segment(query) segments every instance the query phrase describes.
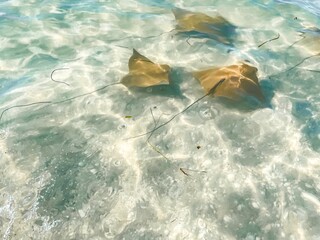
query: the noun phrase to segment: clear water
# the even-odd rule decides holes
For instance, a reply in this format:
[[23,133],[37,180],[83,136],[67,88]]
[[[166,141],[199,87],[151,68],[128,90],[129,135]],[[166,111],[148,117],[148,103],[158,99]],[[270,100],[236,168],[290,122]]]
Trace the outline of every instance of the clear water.
[[[320,44],[307,38],[292,45],[301,38],[298,33],[308,26],[320,27],[320,6],[318,0],[244,0],[240,1],[232,0],[119,0],[115,1],[33,0],[1,0],[0,5],[0,105],[1,111],[9,107],[43,101],[57,102],[119,81],[128,71],[127,63],[134,47],[155,62],[169,64],[173,69],[173,79],[179,89],[175,92],[133,91],[117,84],[101,91],[58,104],[43,103],[27,107],[16,107],[4,112],[0,121],[0,236],[4,239],[320,239],[320,57],[312,57],[290,70],[305,58],[318,53]],[[212,66],[232,64],[246,59],[257,67],[262,87],[271,107],[251,110],[225,103],[215,98],[206,98],[153,134],[150,141],[163,155],[154,150],[147,142],[147,137],[127,139],[152,129],[154,125],[151,109],[155,119],[163,122],[203,95],[203,90],[189,72]],[[175,25],[174,17],[170,10],[173,6],[214,15],[217,11],[237,27],[233,47],[224,46],[213,40],[190,39],[190,46],[184,37],[171,32]],[[54,79],[70,85],[51,81],[50,74],[55,68],[67,68],[54,72]],[[281,37],[258,48],[261,43],[278,35]]]

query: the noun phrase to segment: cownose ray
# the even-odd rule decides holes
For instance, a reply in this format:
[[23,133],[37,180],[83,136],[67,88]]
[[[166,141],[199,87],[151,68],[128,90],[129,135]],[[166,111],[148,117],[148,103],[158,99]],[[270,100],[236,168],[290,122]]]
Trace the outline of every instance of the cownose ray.
[[133,48],[133,53],[129,60],[128,66],[129,68],[129,73],[121,79],[121,83],[127,87],[139,87],[143,88],[148,87],[162,85],[168,85],[170,84],[169,80],[169,76],[171,68],[165,64],[158,64],[153,62],[149,59],[138,52]]
[[181,33],[185,33],[192,37],[204,37],[214,39],[219,42],[228,45],[232,45],[232,36],[234,35],[236,27],[228,21],[223,17],[219,15],[212,17],[200,12],[193,12],[178,8],[174,8],[172,11],[175,17],[177,23],[176,30]]
[[254,97],[262,103],[266,102],[263,94],[258,80],[257,73],[257,68],[251,66],[244,63],[239,64],[231,65],[223,67],[215,67],[193,73],[194,77],[198,80],[204,89],[206,93],[210,93],[211,89],[220,81],[223,79],[225,80],[220,84],[219,88],[215,89],[213,95],[215,96],[224,97],[234,101],[241,101],[248,97]]

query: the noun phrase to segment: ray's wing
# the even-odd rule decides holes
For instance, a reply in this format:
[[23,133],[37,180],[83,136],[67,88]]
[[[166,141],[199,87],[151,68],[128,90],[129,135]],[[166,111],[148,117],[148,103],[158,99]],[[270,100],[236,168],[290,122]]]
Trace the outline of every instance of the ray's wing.
[[223,79],[225,79],[214,93],[215,96],[219,96],[228,98],[232,100],[239,101],[246,96],[251,96],[255,97],[262,102],[265,100],[259,84],[258,79],[256,75],[257,69],[251,66],[244,64],[238,65],[232,65],[220,68],[213,68],[198,72],[194,73],[195,78],[197,78],[204,89],[208,93],[217,83]]
[[196,12],[192,12],[181,9],[173,9],[173,12],[175,16],[177,23],[178,31],[188,31],[199,30],[201,24],[204,23],[210,23],[214,19],[205,14]]
[[209,93],[214,86],[221,80],[224,79],[224,76],[221,77],[221,76],[216,75],[218,68],[212,68],[204,70],[195,72],[194,71],[193,75],[200,83],[201,85],[204,89],[206,93]]
[[172,10],[175,17],[177,23],[176,30],[179,32],[189,33],[193,32],[201,34],[208,38],[211,38],[228,45],[232,43],[232,37],[235,32],[235,26],[229,22],[224,18],[222,16],[218,15],[214,17],[211,17],[205,14],[197,12],[192,12],[177,8]]
[[157,64],[153,62],[144,56],[139,53],[134,49],[132,55],[129,60],[129,72],[121,81],[121,83],[128,87],[147,87],[161,85],[169,85],[169,77],[170,67],[167,65],[163,65]]
[[294,46],[293,45],[304,48],[304,49],[313,53],[320,53],[320,29],[314,26],[308,26],[299,31],[301,39],[298,40],[293,43],[290,47]]
[[248,65],[244,63],[243,62],[240,66],[239,64],[239,70],[240,74],[253,81],[257,84],[259,85],[259,81],[257,75],[258,69],[252,66]]
[[134,49],[133,48],[133,53],[131,57],[130,58],[128,63],[129,71],[132,71],[143,68],[144,67],[150,65],[151,67],[154,63],[146,57],[142,55]]
[[182,32],[182,31],[186,32],[191,31],[198,31],[205,30],[206,29],[208,24],[213,23],[215,22],[214,18],[211,17],[205,14],[197,12],[193,12],[177,8],[176,8],[172,10],[174,15],[177,22],[177,30]]

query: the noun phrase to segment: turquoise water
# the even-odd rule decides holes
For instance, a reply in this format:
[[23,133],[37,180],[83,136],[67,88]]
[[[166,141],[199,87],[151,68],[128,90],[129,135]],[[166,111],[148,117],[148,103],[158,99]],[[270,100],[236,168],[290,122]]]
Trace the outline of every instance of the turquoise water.
[[[205,0],[200,2],[193,0],[120,0],[116,1],[32,0],[8,0],[0,2],[0,143],[0,236],[5,239],[320,239],[320,56],[320,34],[313,28],[320,28],[320,1],[286,0]],[[252,109],[215,98],[206,98],[151,135],[149,145],[147,136],[129,139],[154,128],[154,120],[164,122],[202,96],[205,92],[189,72],[213,66],[231,65],[246,60],[258,68],[258,76],[269,107]],[[210,15],[220,14],[236,27],[232,45],[224,45],[213,39],[191,38],[186,43],[186,37],[173,31],[176,23],[171,10],[173,6]],[[110,84],[119,82],[128,72],[128,60],[132,53],[132,47],[155,62],[171,65],[175,89],[171,91],[161,89],[131,90],[122,85],[114,85],[90,94],[86,94]],[[280,34],[279,39],[260,45]],[[66,84],[52,81],[50,75],[54,69],[53,79]]]

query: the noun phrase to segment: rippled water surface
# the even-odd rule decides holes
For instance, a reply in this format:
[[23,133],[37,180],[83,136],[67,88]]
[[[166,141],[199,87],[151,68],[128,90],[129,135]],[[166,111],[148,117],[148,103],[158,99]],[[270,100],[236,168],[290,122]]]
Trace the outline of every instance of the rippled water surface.
[[[320,5],[318,0],[203,0],[116,0],[82,0],[1,0],[0,6],[0,236],[4,239],[300,239],[320,239],[320,30]],[[203,89],[190,72],[213,66],[230,65],[247,60],[258,69],[258,77],[269,107],[252,109],[242,105],[210,97],[205,98],[152,134],[138,138],[128,139],[153,129],[155,125],[163,123],[203,95]],[[175,6],[213,16],[218,13],[236,26],[232,44],[224,45],[214,39],[190,38],[172,31],[176,24],[172,10]],[[118,83],[128,72],[128,61],[134,48],[155,62],[171,65],[173,89],[159,88],[129,89],[119,83],[105,88],[107,84]],[[259,45],[278,36],[275,40]]]

